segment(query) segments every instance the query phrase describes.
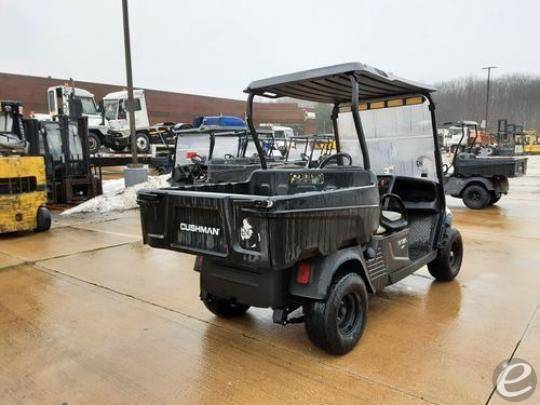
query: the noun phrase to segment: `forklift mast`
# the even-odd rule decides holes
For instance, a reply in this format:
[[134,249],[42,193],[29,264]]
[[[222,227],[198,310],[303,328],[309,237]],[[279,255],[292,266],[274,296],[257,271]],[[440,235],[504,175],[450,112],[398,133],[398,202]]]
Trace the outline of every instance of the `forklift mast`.
[[35,120],[24,120],[27,131],[26,139],[30,143],[29,152],[34,155],[43,155],[45,159],[47,175],[48,197],[50,203],[78,203],[92,198],[101,193],[101,178],[95,175],[92,171],[88,146],[88,117],[80,117],[76,120],[71,120],[65,115],[57,116],[57,121],[47,121],[39,122]]

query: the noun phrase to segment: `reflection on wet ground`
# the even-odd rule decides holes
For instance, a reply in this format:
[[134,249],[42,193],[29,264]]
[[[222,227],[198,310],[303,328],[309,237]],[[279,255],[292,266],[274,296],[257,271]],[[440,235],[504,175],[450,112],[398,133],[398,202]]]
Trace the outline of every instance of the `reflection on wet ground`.
[[[79,402],[146,403],[284,403],[297,402],[338,403],[486,403],[492,391],[491,374],[498,363],[514,353],[540,368],[540,279],[538,275],[540,259],[540,156],[529,161],[529,176],[511,180],[511,194],[504,197],[498,205],[482,211],[469,211],[458,199],[447,199],[465,241],[465,258],[459,279],[450,283],[436,283],[425,269],[370,298],[369,324],[360,345],[346,357],[332,357],[311,346],[301,325],[277,326],[272,323],[270,310],[253,309],[243,319],[221,320],[208,313],[198,299],[198,276],[192,271],[193,257],[150,249],[140,243],[137,212],[89,220],[66,221],[48,233],[0,237],[0,403],[75,403]],[[540,403],[539,392],[529,400]]]

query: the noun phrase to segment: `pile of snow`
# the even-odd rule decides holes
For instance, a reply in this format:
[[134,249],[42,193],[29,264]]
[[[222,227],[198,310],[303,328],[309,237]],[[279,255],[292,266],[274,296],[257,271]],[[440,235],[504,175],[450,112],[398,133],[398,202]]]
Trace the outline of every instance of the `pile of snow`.
[[137,208],[136,195],[138,190],[147,189],[155,189],[169,186],[168,179],[171,175],[164,175],[160,176],[149,176],[148,181],[126,188],[124,184],[124,179],[105,180],[102,186],[103,190],[103,194],[65,211],[60,215],[67,215],[83,213],[106,213],[114,211],[122,211]]

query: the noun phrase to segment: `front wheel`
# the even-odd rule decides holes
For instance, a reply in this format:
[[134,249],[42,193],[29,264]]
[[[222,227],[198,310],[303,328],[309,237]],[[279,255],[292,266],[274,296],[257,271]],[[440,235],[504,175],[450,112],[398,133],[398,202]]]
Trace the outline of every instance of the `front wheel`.
[[38,209],[37,214],[37,219],[35,231],[37,232],[41,232],[49,230],[51,225],[52,220],[50,212],[46,207],[43,206]]
[[488,191],[484,186],[477,184],[473,184],[466,187],[462,194],[463,201],[466,206],[471,209],[481,209],[486,207],[490,202],[490,195]]
[[239,304],[233,304],[230,300],[213,297],[209,297],[202,300],[207,309],[218,317],[229,318],[237,317],[243,315],[249,309],[249,305]]
[[136,134],[135,142],[136,142],[137,151],[140,153],[148,153],[150,150],[150,140],[147,134],[141,132]]
[[447,232],[445,239],[441,247],[439,248],[437,256],[433,261],[428,264],[428,269],[431,275],[440,281],[452,281],[458,274],[461,267],[463,255],[463,248],[462,237],[458,230],[450,228]]
[[88,135],[88,145],[89,153],[91,154],[97,154],[101,146],[101,141],[98,135],[91,131]]
[[326,299],[321,301],[310,301],[304,305],[305,327],[310,340],[318,347],[330,353],[341,355],[350,351],[356,346],[364,331],[367,320],[367,306],[368,300],[366,287],[361,277],[355,273],[348,273],[335,280],[330,287]]
[[489,205],[491,205],[495,204],[501,199],[502,195],[502,193],[498,192],[493,192],[490,197]]

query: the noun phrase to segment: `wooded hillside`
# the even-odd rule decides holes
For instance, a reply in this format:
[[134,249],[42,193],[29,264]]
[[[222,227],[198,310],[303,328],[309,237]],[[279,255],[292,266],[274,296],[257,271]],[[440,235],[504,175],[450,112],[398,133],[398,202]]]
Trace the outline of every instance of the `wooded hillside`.
[[[506,118],[511,123],[523,125],[527,129],[534,128],[540,131],[540,77],[516,74],[499,77],[491,80],[488,127],[492,131],[496,131],[498,118]],[[437,90],[434,96],[437,106],[437,113],[438,123],[463,119],[481,122],[485,116],[486,80],[471,77],[436,83],[435,86]]]

